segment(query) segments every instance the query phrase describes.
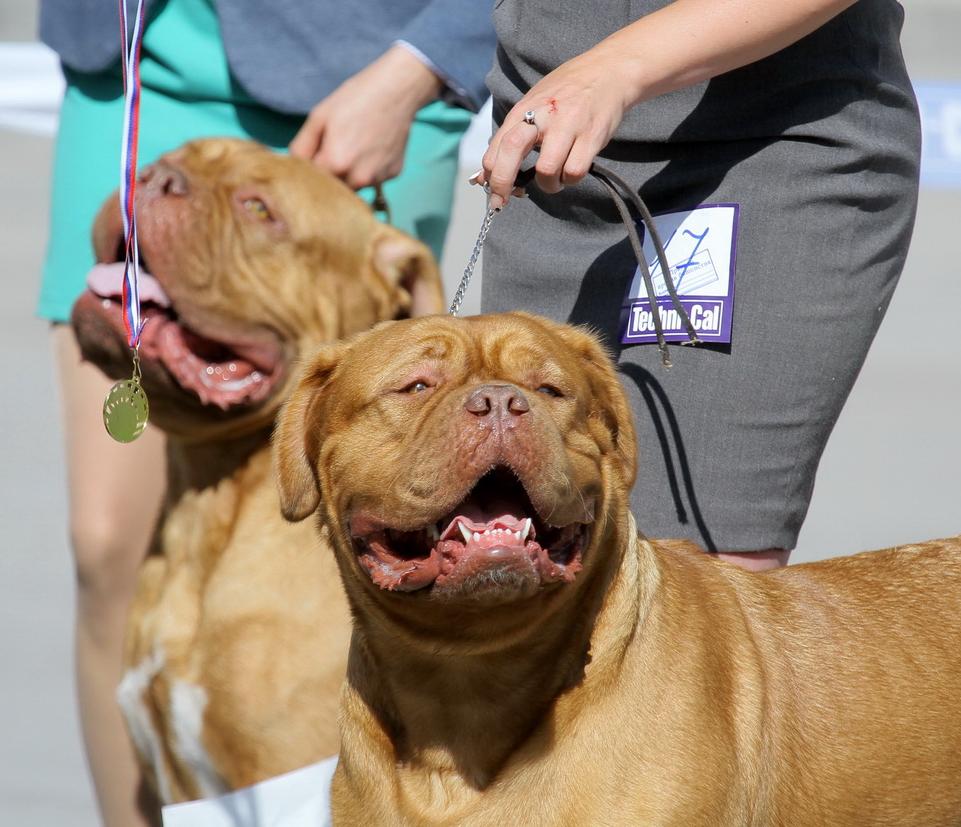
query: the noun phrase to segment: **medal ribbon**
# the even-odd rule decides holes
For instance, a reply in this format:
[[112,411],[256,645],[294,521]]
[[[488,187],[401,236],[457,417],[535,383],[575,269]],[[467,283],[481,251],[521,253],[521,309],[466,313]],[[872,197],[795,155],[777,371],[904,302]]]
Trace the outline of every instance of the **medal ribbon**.
[[124,92],[123,126],[121,152],[121,180],[119,193],[125,240],[125,260],[122,291],[122,310],[125,329],[130,347],[136,349],[139,345],[144,322],[142,318],[138,285],[139,273],[139,256],[134,205],[136,183],[141,84],[139,66],[144,25],[144,0],[138,0],[132,32],[129,27],[125,0],[119,0],[119,15],[121,31],[121,58]]

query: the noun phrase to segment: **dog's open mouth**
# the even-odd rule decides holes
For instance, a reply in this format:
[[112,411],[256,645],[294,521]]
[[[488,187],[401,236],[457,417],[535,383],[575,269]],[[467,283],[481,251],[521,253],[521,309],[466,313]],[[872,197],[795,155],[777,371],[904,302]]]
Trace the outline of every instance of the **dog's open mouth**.
[[[140,350],[142,358],[158,360],[181,387],[197,396],[201,402],[227,410],[235,406],[255,404],[265,399],[278,384],[283,367],[281,349],[278,342],[242,342],[210,338],[186,326],[180,319],[171,301],[156,278],[141,266],[138,282],[142,316],[145,320]],[[87,289],[98,301],[114,327],[123,330],[121,302],[124,265],[122,261],[96,264],[88,275]]]
[[581,567],[582,553],[589,540],[590,524],[576,523],[560,527],[550,525],[539,517],[522,484],[510,469],[498,468],[484,475],[456,508],[440,519],[416,530],[406,531],[380,527],[369,529],[365,520],[352,520],[352,534],[359,559],[377,585],[390,591],[413,591],[431,586],[440,591],[448,591],[493,574],[503,579],[518,578],[535,585],[572,581]]

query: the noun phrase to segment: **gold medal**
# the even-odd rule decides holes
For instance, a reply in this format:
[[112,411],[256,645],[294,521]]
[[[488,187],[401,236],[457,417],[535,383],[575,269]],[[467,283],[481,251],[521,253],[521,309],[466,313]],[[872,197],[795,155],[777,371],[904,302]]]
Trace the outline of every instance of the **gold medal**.
[[122,443],[129,443],[138,438],[144,430],[149,416],[149,406],[146,395],[140,383],[140,372],[139,359],[135,351],[134,358],[134,373],[131,379],[119,381],[113,385],[104,401],[103,410],[103,419],[108,434],[115,440]]

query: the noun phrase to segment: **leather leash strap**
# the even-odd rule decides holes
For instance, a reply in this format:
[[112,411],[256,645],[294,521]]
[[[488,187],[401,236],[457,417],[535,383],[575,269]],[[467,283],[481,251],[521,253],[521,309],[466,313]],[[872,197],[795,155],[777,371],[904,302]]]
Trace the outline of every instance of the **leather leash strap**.
[[[639,218],[651,238],[671,303],[684,325],[688,340],[681,344],[698,344],[699,340],[687,312],[678,296],[663,243],[652,216],[643,199],[626,182],[610,170],[595,162],[588,173],[598,180],[607,190],[617,209],[636,258],[652,310],[658,348],[665,368],[672,367],[658,309],[658,302],[649,265],[644,254],[636,223]],[[488,209],[463,275],[450,306],[449,315],[457,315],[494,217],[499,211]],[[534,178],[534,167],[520,171],[514,187],[526,188]],[[636,217],[631,214],[631,206],[636,213]]]

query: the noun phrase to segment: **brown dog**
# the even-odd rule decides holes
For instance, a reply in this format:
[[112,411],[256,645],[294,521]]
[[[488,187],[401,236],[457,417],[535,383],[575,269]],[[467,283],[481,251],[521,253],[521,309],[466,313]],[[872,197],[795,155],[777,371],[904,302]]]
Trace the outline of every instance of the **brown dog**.
[[958,825],[961,814],[961,539],[944,540],[755,575],[712,558],[685,543],[653,543],[638,537],[626,503],[636,468],[631,414],[612,365],[593,337],[581,331],[521,314],[462,319],[434,318],[392,323],[322,350],[308,367],[279,421],[275,440],[284,512],[295,521],[320,508],[322,524],[330,534],[355,620],[342,713],[342,750],[332,792],[335,825]]
[[[217,794],[311,763],[337,751],[336,701],[344,674],[349,626],[346,604],[330,552],[308,527],[292,526],[281,517],[271,471],[268,441],[275,414],[291,388],[294,363],[320,345],[387,319],[442,308],[439,272],[426,246],[375,220],[369,208],[343,184],[306,163],[239,140],[207,140],[189,143],[142,172],[136,209],[143,266],[140,290],[147,320],[140,351],[152,418],[169,435],[168,492],[153,551],[143,567],[127,633],[125,678],[118,694],[145,769],[164,803]],[[119,313],[123,229],[116,198],[109,199],[100,212],[94,232],[98,264],[89,280],[91,290],[76,303],[72,320],[83,354],[114,378],[129,377],[131,364]]]

